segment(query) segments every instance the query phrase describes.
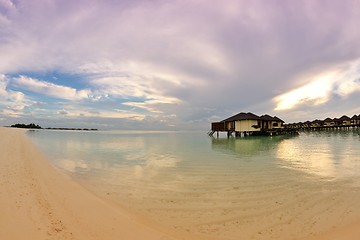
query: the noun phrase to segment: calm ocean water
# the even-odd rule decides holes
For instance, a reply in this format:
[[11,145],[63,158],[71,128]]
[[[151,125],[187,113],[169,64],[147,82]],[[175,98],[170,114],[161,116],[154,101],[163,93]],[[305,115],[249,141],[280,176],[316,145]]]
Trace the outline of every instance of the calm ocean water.
[[307,237],[350,223],[360,218],[360,130],[301,133],[297,136],[256,137],[240,138],[210,138],[205,133],[193,132],[139,132],[105,131],[93,132],[41,131],[29,131],[28,135],[50,160],[52,164],[64,171],[96,194],[109,197],[127,207],[143,214],[156,222],[178,230],[221,239],[292,239]]

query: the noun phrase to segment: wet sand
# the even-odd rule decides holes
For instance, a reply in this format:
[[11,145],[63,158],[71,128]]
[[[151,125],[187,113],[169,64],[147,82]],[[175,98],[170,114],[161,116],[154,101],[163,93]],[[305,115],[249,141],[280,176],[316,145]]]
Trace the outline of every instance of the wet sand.
[[[269,233],[256,231],[256,235],[247,234],[260,227],[261,221],[256,221],[249,224],[240,222],[247,219],[241,218],[239,223],[225,226],[225,235],[221,226],[224,221],[210,212],[202,219],[196,219],[194,215],[181,216],[183,212],[171,211],[179,225],[187,223],[192,234],[186,234],[186,231],[179,231],[158,219],[166,219],[168,209],[164,203],[150,207],[158,210],[151,215],[162,224],[157,224],[140,214],[135,214],[122,206],[114,203],[105,197],[96,196],[75,182],[68,176],[54,168],[24,134],[24,130],[0,128],[0,239],[111,239],[185,239],[189,240],[196,239],[273,239],[277,236]],[[360,239],[360,222],[356,222],[328,230],[320,234],[314,228],[313,237],[299,238],[297,233],[305,226],[310,226],[311,223],[301,221],[301,211],[291,220],[295,222],[282,239],[308,239],[315,240]],[[190,206],[194,213],[200,209],[206,207],[206,203],[198,203]],[[201,221],[206,222],[210,221],[214,224],[205,230],[203,224],[201,229],[197,226]],[[273,218],[265,214],[262,218],[271,225],[276,223],[269,222]],[[313,217],[323,214],[313,211]],[[322,205],[326,206],[327,199],[323,199]],[[225,205],[217,207],[226,210]],[[336,204],[330,206],[336,209]],[[167,223],[172,223],[170,218]],[[184,206],[184,210],[190,207]]]
[[143,224],[141,218],[130,214],[118,206],[114,206],[95,196],[51,166],[42,154],[24,134],[23,130],[0,128],[0,239],[14,240],[33,239],[74,239],[78,240],[103,239],[152,239],[156,240],[171,239],[176,239],[171,232]]

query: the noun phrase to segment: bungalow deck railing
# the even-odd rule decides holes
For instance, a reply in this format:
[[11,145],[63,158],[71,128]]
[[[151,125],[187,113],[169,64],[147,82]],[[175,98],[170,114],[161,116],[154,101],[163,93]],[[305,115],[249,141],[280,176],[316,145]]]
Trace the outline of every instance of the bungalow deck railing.
[[214,131],[235,131],[235,130],[234,126],[232,126],[228,125],[228,122],[215,122],[211,123],[211,130]]

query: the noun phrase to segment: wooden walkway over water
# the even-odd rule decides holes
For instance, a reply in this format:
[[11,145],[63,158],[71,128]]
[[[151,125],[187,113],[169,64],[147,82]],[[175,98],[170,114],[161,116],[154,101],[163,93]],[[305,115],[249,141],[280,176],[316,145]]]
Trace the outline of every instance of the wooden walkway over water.
[[352,124],[348,125],[342,125],[324,126],[301,126],[289,128],[287,129],[295,129],[298,131],[318,131],[335,130],[345,130],[356,129],[360,128],[360,124]]
[[225,132],[227,133],[227,137],[234,137],[232,136],[238,137],[257,136],[273,136],[291,134],[298,134],[298,130],[297,129],[289,128],[278,128],[276,129],[269,129],[258,131],[237,131],[233,130],[223,131],[210,130],[208,133],[209,136],[214,136],[215,132],[216,134],[216,136],[219,137],[219,133],[221,132]]
[[314,131],[326,131],[347,130],[360,129],[360,124],[351,124],[349,125],[345,125],[323,126],[305,126],[289,127],[285,126],[284,128],[270,129],[265,129],[260,131],[252,132],[250,131],[238,132],[234,130],[226,130],[228,131],[220,130],[210,130],[208,133],[209,136],[214,136],[215,132],[217,137],[219,137],[219,132],[225,132],[227,133],[227,137],[231,137],[235,136],[236,137],[259,136],[272,136],[294,134],[298,134],[299,132]]

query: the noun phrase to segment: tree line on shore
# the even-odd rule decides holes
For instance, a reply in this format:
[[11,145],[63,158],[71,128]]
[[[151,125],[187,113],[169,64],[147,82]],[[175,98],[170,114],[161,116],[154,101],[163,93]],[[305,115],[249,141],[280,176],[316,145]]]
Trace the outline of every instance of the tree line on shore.
[[11,125],[11,127],[15,128],[19,128],[34,129],[42,129],[42,127],[33,123],[27,124],[22,124],[16,123],[18,124]]
[[33,123],[27,124],[22,124],[18,123],[13,125],[9,126],[11,127],[16,128],[35,129],[40,129],[57,130],[74,130],[91,131],[96,131],[99,129],[91,128],[43,128],[39,125]]

